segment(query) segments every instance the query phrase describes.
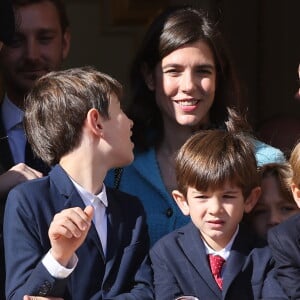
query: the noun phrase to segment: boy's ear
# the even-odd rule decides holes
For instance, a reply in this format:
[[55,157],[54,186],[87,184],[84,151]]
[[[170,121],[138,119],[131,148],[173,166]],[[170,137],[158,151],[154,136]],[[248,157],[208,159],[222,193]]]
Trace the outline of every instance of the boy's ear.
[[261,187],[256,187],[251,190],[250,194],[245,201],[245,205],[244,212],[247,213],[251,212],[251,211],[256,204],[261,194]]
[[142,68],[142,72],[145,82],[147,86],[150,91],[154,91],[155,90],[154,77],[153,73],[151,72],[146,64],[143,64]]
[[298,207],[300,208],[300,190],[295,183],[291,183],[291,188],[293,195],[293,197]]
[[102,135],[102,123],[103,121],[101,116],[97,109],[93,108],[88,111],[86,120],[87,124],[90,129],[95,135],[100,136]]
[[189,214],[189,206],[186,198],[182,193],[177,190],[173,190],[172,193],[172,195],[178,206],[184,215],[188,216]]

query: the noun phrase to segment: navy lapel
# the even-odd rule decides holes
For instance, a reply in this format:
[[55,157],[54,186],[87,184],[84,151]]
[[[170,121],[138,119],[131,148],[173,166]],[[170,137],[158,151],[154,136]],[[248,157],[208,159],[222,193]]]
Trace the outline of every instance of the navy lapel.
[[242,226],[240,226],[239,231],[233,243],[229,258],[226,262],[226,267],[223,276],[223,290],[225,294],[233,281],[241,271],[245,263],[250,252],[254,246],[254,239],[252,235],[245,232]]
[[117,203],[109,189],[107,188],[108,207],[107,208],[107,248],[106,265],[103,283],[110,273],[114,265],[116,259],[118,255],[118,252],[120,248],[120,243],[123,239],[123,223],[121,222],[123,213],[120,209]]
[[[178,238],[178,242],[181,247],[183,252],[191,263],[191,264],[197,271],[207,285],[218,298],[221,298],[222,293],[214,279],[211,272],[208,261],[206,252],[205,247],[201,238],[199,230],[196,227],[191,221],[190,223],[177,231],[182,234]],[[198,293],[201,296],[201,285],[195,284],[195,289],[199,288]]]
[[[85,208],[85,205],[73,184],[65,172],[60,165],[56,165],[49,173],[51,180],[57,188],[63,199],[61,209],[64,209],[74,207],[79,207],[83,209]],[[86,238],[86,243],[93,243],[97,247],[102,258],[105,263],[105,259],[102,247],[101,242],[96,229],[93,222],[91,227]]]
[[[6,171],[11,168],[14,164],[13,158],[10,149],[8,139],[8,137],[6,133],[1,119],[0,124],[0,159],[1,157],[0,173]],[[1,115],[1,111],[0,109],[0,113]]]

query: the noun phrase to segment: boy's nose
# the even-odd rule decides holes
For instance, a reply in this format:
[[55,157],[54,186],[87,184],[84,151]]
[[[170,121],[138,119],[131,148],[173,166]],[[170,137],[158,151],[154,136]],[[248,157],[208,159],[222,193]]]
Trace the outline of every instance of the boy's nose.
[[222,209],[222,205],[221,200],[216,197],[211,199],[211,204],[210,202],[209,209],[210,213],[214,214],[219,212]]
[[269,225],[274,226],[279,224],[279,222],[280,224],[282,220],[281,219],[280,213],[275,210],[273,210],[270,212],[269,219]]

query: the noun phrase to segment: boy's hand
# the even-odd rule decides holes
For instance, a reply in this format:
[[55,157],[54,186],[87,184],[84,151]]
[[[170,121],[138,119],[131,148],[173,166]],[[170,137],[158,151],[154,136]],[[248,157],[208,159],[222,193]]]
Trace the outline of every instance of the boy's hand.
[[11,189],[18,184],[25,181],[43,177],[42,173],[30,167],[24,163],[19,163],[11,168],[7,171],[0,175],[0,195],[1,197],[7,194],[10,190]]
[[66,209],[55,215],[49,229],[48,233],[51,245],[51,253],[53,256],[61,265],[66,266],[74,253],[81,245],[84,241],[90,227],[93,216],[94,210],[92,206],[87,206],[83,211],[81,208],[77,207]]

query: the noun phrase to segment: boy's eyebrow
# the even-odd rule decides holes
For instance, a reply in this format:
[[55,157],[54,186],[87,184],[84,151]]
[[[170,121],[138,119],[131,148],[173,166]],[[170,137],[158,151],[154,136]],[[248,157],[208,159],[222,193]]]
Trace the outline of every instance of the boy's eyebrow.
[[233,193],[234,194],[239,193],[239,189],[235,188],[231,189],[228,189],[224,190],[224,193]]

